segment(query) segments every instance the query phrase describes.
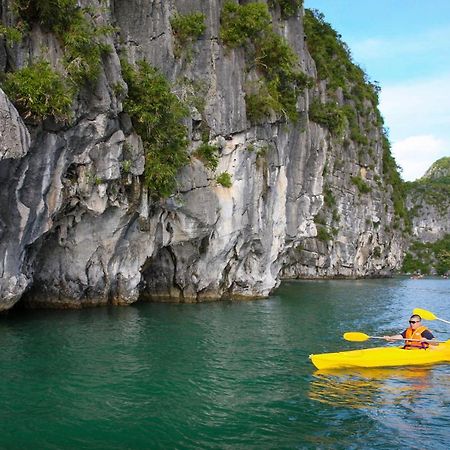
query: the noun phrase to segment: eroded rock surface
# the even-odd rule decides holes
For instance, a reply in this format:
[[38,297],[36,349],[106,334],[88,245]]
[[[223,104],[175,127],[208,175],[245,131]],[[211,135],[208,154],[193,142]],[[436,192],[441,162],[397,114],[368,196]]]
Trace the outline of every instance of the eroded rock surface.
[[[9,101],[0,95],[0,130],[2,134],[0,170],[1,309],[7,309],[20,299],[32,306],[76,307],[104,304],[129,304],[141,298],[189,302],[229,297],[265,296],[278,285],[281,277],[349,277],[389,275],[401,260],[403,244],[400,233],[392,228],[394,212],[391,197],[392,186],[383,184],[382,148],[379,135],[369,157],[360,158],[361,147],[347,138],[336,139],[324,128],[309,120],[308,110],[312,97],[327,96],[320,82],[299,97],[300,121],[288,124],[276,118],[256,126],[248,122],[245,101],[246,65],[243,49],[227,50],[219,40],[221,1],[170,1],[114,0],[104,14],[104,21],[117,23],[121,34],[109,38],[112,50],[103,61],[103,70],[94,89],[83,90],[75,106],[76,119],[71,126],[32,127],[32,139]],[[151,200],[141,180],[145,164],[142,142],[134,132],[114,87],[123,82],[117,50],[124,52],[132,63],[143,58],[160,69],[174,84],[174,90],[182,99],[194,94],[204,101],[204,111],[192,107],[188,125],[192,150],[200,144],[202,125],[209,129],[209,141],[220,148],[219,164],[214,173],[193,155],[190,164],[179,171],[177,192],[164,201]],[[174,12],[201,11],[207,16],[204,36],[192,43],[191,56],[174,57],[174,42],[169,19]],[[284,20],[274,11],[274,25],[296,51],[302,70],[315,79],[315,64],[305,48],[301,15]],[[44,41],[54,61],[60,53],[59,43],[37,28],[33,39]],[[31,41],[30,48],[18,47],[9,51],[9,57],[19,63],[34,49]],[[215,182],[218,173],[229,172],[233,184],[229,189]],[[361,193],[350,178],[359,177],[370,186],[370,193]],[[331,191],[333,202],[323,200]]]

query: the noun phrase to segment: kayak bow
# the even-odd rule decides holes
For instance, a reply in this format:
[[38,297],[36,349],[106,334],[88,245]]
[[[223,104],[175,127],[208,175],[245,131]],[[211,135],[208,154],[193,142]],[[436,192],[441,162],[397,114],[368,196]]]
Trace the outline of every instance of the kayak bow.
[[407,366],[412,365],[426,365],[445,362],[450,362],[450,339],[444,343],[424,350],[420,349],[416,350],[407,350],[397,347],[379,347],[367,349],[346,351],[333,353],[313,354],[309,356],[312,363],[319,369],[326,369],[349,368],[356,367],[360,368],[381,367]]

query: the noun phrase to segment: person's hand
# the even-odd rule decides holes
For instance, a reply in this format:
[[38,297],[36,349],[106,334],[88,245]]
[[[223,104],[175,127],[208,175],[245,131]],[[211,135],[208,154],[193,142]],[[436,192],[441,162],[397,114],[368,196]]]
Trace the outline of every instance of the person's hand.
[[391,342],[395,340],[396,339],[394,339],[390,336],[383,336],[383,338],[387,341]]

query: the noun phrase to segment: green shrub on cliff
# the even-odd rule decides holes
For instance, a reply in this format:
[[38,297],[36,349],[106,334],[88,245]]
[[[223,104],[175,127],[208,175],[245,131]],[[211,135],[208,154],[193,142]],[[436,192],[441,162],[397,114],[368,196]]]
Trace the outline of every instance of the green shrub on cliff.
[[70,110],[75,91],[88,81],[95,81],[100,73],[102,55],[111,49],[100,41],[102,37],[115,30],[109,26],[96,26],[91,16],[96,12],[88,8],[80,8],[78,0],[13,0],[13,10],[18,24],[12,31],[6,27],[0,28],[0,33],[6,36],[14,31],[10,38],[17,40],[36,23],[46,32],[54,33],[62,44],[65,73],[61,74],[46,61],[40,60],[15,72],[6,74],[4,87],[13,102],[24,118],[34,121],[39,121],[51,116],[60,121],[67,121],[71,115]]
[[331,102],[321,103],[318,99],[314,99],[309,108],[309,119],[328,129],[333,135],[340,137],[344,131],[346,123],[346,116],[344,110],[337,105],[336,102]]
[[410,193],[413,199],[417,200],[416,202],[419,208],[423,206],[424,202],[434,206],[440,213],[445,214],[450,206],[450,176],[437,179],[430,179],[422,178],[413,182],[407,182],[405,185],[406,192]]
[[280,8],[281,14],[283,18],[287,18],[298,14],[299,10],[303,3],[303,0],[269,0],[268,3],[270,7],[275,7],[277,4]]
[[270,29],[271,16],[268,11],[266,4],[257,2],[251,2],[247,4],[240,5],[231,0],[227,0],[224,5],[221,15],[221,25],[220,36],[225,45],[229,47],[234,48],[244,45],[249,41],[253,41],[265,31]]
[[204,32],[206,28],[205,22],[205,14],[198,12],[188,14],[184,15],[176,13],[170,20],[170,23],[174,34],[180,45],[184,45],[192,38],[197,38],[201,36]]
[[110,26],[96,26],[89,17],[94,12],[89,9],[80,7],[77,0],[15,0],[14,4],[16,13],[21,20],[30,25],[37,23],[46,31],[54,33],[63,45],[64,55],[63,60],[70,80],[77,86],[87,81],[94,81],[98,76],[100,71],[102,54],[107,53],[111,49],[101,41],[101,36],[114,32],[114,28]]
[[351,176],[351,181],[358,189],[360,193],[367,193],[371,192],[371,188],[370,187],[361,177],[357,176],[353,176],[352,178]]
[[74,16],[78,15],[79,9],[78,0],[13,0],[14,9],[20,17],[26,22],[30,24],[37,23],[47,31],[58,33],[64,32],[68,28],[72,21]]
[[443,216],[450,207],[450,157],[444,157],[435,162],[427,171],[423,177],[413,182],[409,182],[405,183],[405,187],[408,194],[415,204],[415,208],[418,209],[427,204],[434,206]]
[[401,178],[399,171],[400,169],[395,160],[391,151],[391,146],[385,132],[382,134],[383,156],[383,174],[385,183],[392,185],[392,198],[395,215],[403,220],[407,231],[410,231],[411,223],[409,215],[405,204],[406,192],[405,184]]
[[69,77],[74,84],[79,85],[87,81],[93,82],[97,79],[101,69],[102,55],[107,53],[111,50],[109,46],[100,42],[98,38],[102,36],[106,33],[113,32],[112,28],[106,27],[96,28],[79,13],[73,19],[70,26],[65,32],[61,34],[61,39],[64,44],[65,51],[64,60],[65,66]]
[[315,228],[317,228],[317,239],[324,242],[327,242],[333,239],[332,234],[328,231],[326,227],[321,225],[319,225]]
[[378,104],[378,96],[379,88],[377,84],[369,82],[368,78],[362,69],[352,62],[351,53],[346,43],[342,41],[341,36],[326,22],[323,14],[316,10],[305,9],[304,26],[307,46],[309,51],[315,62],[319,79],[327,81],[327,85],[330,91],[334,91],[338,88],[342,88],[345,96],[348,100],[354,99],[360,102],[364,100],[370,101],[374,107]]
[[433,163],[422,178],[422,180],[437,180],[445,178],[450,178],[450,157],[443,157]]
[[123,76],[128,86],[128,96],[124,102],[124,109],[130,116],[136,132],[141,136],[144,145],[146,162],[145,167],[145,182],[154,197],[168,197],[176,187],[176,174],[181,167],[188,163],[189,159],[187,151],[187,131],[182,122],[189,112],[180,101],[171,91],[167,79],[157,70],[144,61],[137,62],[137,67],[132,67],[127,61],[122,61]]
[[45,61],[40,61],[29,66],[12,73],[8,73],[2,86],[7,95],[15,105],[22,117],[26,120],[30,120],[34,122],[43,120],[49,117],[53,117],[59,121],[68,121],[71,114],[71,106],[73,99],[73,92],[67,85],[64,79],[60,74],[53,70],[49,63]]
[[[345,128],[346,124],[342,120],[342,114],[346,119],[351,140],[362,147],[359,152],[370,152],[371,143],[369,138],[371,130],[376,127],[381,132],[383,152],[383,177],[384,185],[392,185],[392,198],[396,220],[393,226],[398,227],[402,220],[406,231],[410,231],[410,222],[405,205],[405,189],[404,184],[399,174],[399,169],[391,152],[387,133],[381,128],[383,120],[377,108],[379,88],[377,82],[370,82],[364,71],[353,62],[349,48],[342,40],[341,36],[326,22],[323,14],[316,10],[306,9],[304,19],[304,26],[306,42],[309,51],[315,62],[319,79],[326,81],[328,96],[337,99],[341,97],[337,96],[339,89],[343,95],[343,104],[328,102],[322,104],[315,100],[311,105],[309,113],[310,119],[326,127],[335,135]],[[354,180],[362,193],[367,189],[358,181]]]
[[450,271],[450,235],[448,234],[441,239],[433,243],[424,243],[416,241],[412,243],[407,254],[405,256],[402,267],[403,272],[408,273],[419,272],[423,274],[428,274],[433,267],[438,275],[444,275]]
[[175,47],[175,56],[180,56],[182,48],[191,45],[192,40],[200,37],[204,32],[206,28],[205,21],[205,15],[199,12],[192,13],[183,15],[178,13],[171,17],[170,22],[176,42]]
[[202,160],[206,167],[212,170],[216,169],[219,161],[219,157],[218,148],[216,145],[211,145],[207,143],[203,143],[195,150],[195,156]]
[[226,188],[230,188],[232,186],[232,182],[230,174],[227,172],[222,172],[216,179],[217,183],[218,183],[224,187]]
[[258,83],[249,83],[246,88],[245,100],[246,104],[246,111],[247,117],[251,123],[256,124],[264,122],[270,115],[272,111],[280,111],[281,107],[282,107],[279,101],[279,97],[276,84],[260,80]]
[[9,45],[11,45],[15,43],[20,42],[23,36],[23,32],[20,28],[16,27],[7,27],[0,23],[0,37],[3,37]]
[[309,77],[298,69],[298,60],[297,56],[284,38],[270,30],[264,36],[256,42],[255,49],[255,60],[256,66],[263,75],[267,82],[272,84],[276,91],[279,107],[275,112],[280,112],[289,119],[295,121],[297,118],[297,112],[296,105],[298,96],[305,88],[310,86],[310,82]]
[[258,83],[249,83],[246,95],[246,102],[248,118],[253,123],[257,123],[269,117],[273,112],[287,119],[296,120],[298,115],[296,105],[299,94],[309,85],[310,81],[308,76],[300,71],[297,56],[285,39],[273,31],[271,25],[271,18],[266,4],[258,2],[250,2],[243,5],[238,4],[233,1],[227,1],[224,6],[221,17],[221,38],[225,45],[231,48],[243,46],[246,50],[249,70],[255,69],[261,77]]

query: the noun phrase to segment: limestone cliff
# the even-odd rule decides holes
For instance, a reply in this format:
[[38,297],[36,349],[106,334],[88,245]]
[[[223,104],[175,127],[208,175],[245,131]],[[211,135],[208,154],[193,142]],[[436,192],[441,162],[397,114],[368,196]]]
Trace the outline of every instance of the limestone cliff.
[[444,157],[435,162],[427,171],[422,178],[414,182],[407,183],[408,190],[407,201],[407,206],[410,212],[412,223],[412,235],[413,239],[423,242],[434,242],[443,238],[446,234],[450,234],[450,157]]
[[[299,2],[262,1],[263,8],[254,8],[265,28],[250,31],[244,20],[244,37],[224,33],[225,11],[237,20],[243,5],[217,0],[123,0],[74,2],[73,8],[90,7],[82,12],[94,29],[114,26],[83,51],[100,58],[100,66],[87,65],[77,40],[75,45],[56,23],[57,13],[44,23],[41,10],[25,9],[19,19],[8,0],[2,0],[2,24],[12,27],[28,23],[19,40],[3,42],[0,51],[1,70],[11,74],[37,60],[49,61],[51,68],[73,82],[77,76],[89,76],[89,82],[78,83],[66,120],[57,122],[51,114],[33,119],[19,107],[23,121],[4,93],[1,98],[0,225],[1,310],[9,308],[21,299],[31,306],[77,307],[104,304],[128,304],[147,297],[171,301],[199,301],[219,298],[265,296],[277,286],[281,277],[354,277],[387,275],[400,265],[404,243],[402,213],[392,185],[397,178],[377,110],[375,85],[360,83],[361,74],[350,61],[341,64],[347,75],[338,83],[317,70],[327,68],[327,62],[311,56],[320,45],[313,27],[328,27],[321,17],[309,16],[310,36],[304,36],[304,12]],[[168,198],[159,198],[148,186],[149,144],[136,132],[138,124],[126,107],[128,93],[120,58],[133,65],[144,59],[159,70],[171,81],[174,93],[190,108],[184,123],[188,138],[189,162],[178,171],[176,188]],[[176,27],[175,17],[202,18],[204,26],[186,35]],[[209,164],[197,151],[203,144],[218,151],[216,164]],[[276,68],[264,64],[273,49],[284,52]],[[263,31],[271,40],[255,45],[252,36]],[[281,72],[288,63],[296,69]],[[232,184],[221,182],[220,173]]]
[[402,270],[409,273],[416,272],[424,274],[437,274],[441,275],[450,274],[450,157],[444,157],[432,164],[423,177],[413,182],[407,182],[407,205],[411,219],[411,238],[403,264]]

